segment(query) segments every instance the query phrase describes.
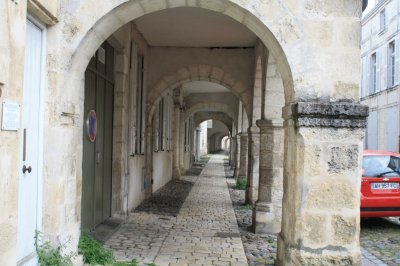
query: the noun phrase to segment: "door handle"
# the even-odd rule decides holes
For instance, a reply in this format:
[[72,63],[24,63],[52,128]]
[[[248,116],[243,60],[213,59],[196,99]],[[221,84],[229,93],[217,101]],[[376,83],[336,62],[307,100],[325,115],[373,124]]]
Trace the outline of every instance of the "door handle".
[[25,175],[26,172],[31,173],[32,169],[31,166],[27,167],[25,166],[27,165],[24,165],[22,170]]

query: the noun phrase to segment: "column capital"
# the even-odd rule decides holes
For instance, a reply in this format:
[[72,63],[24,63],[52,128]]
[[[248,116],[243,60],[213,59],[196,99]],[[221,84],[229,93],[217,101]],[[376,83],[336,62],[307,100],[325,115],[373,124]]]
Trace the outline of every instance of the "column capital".
[[253,125],[247,129],[247,132],[250,136],[254,134],[259,134],[260,132],[260,128],[256,125],[255,124]]
[[261,119],[256,121],[256,125],[261,129],[266,128],[283,128],[283,121],[280,119],[275,119],[271,120],[265,119]]
[[365,128],[367,123],[366,121],[369,110],[368,106],[350,102],[297,102],[283,108],[283,113],[286,120],[293,119],[296,127],[322,127],[345,128]]
[[237,134],[237,136],[242,137],[247,137],[248,136],[247,132],[241,132]]

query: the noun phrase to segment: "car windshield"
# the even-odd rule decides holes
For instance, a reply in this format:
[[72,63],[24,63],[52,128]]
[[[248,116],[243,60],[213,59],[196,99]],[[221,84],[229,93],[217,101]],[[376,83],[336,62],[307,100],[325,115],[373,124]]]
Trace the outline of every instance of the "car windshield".
[[400,168],[400,158],[398,157],[386,155],[375,155],[371,156],[363,156],[363,162],[362,166],[364,170],[363,176],[368,177],[376,177],[383,176],[388,177],[395,176],[399,176]]

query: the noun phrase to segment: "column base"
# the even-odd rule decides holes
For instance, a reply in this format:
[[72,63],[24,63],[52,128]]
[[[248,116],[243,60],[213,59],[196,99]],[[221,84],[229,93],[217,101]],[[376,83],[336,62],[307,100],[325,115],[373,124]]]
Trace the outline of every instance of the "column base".
[[245,198],[246,204],[250,204],[253,205],[257,202],[258,198],[258,187],[253,187],[249,186],[248,188],[247,186]]
[[253,212],[253,224],[254,230],[256,234],[276,234],[280,232],[281,228],[281,222],[277,219],[276,218],[272,208],[271,204],[257,202],[256,205],[255,209]]
[[342,250],[338,247],[328,247],[320,248],[312,249],[314,248],[305,247],[302,245],[291,245],[285,242],[280,232],[278,235],[278,250],[277,259],[275,265],[281,266],[290,265],[354,265],[358,266],[361,265],[361,256],[359,248],[355,250],[349,250],[342,246]]
[[172,178],[174,179],[178,179],[182,176],[181,175],[180,169],[174,168],[172,172]]

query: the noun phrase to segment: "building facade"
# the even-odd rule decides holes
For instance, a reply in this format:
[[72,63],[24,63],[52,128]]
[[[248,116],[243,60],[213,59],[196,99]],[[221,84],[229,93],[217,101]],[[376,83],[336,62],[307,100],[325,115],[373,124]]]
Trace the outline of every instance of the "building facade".
[[365,15],[362,21],[362,36],[361,47],[362,69],[361,103],[370,106],[370,114],[368,120],[368,126],[365,141],[365,148],[370,149],[379,149],[399,152],[400,90],[399,82],[400,78],[400,1],[396,0],[385,1],[376,1],[375,5],[369,13]]
[[[126,218],[134,208],[173,178],[179,178],[196,158],[206,149],[218,150],[222,138],[229,135],[231,164],[235,165],[235,173],[248,178],[246,201],[255,203],[254,224],[257,233],[278,233],[278,265],[302,265],[359,264],[359,188],[361,172],[361,156],[368,108],[358,103],[360,96],[360,51],[361,13],[366,1],[218,0],[80,0],[0,0],[0,99],[1,103],[0,158],[0,265],[35,265],[34,232],[39,229],[50,240],[63,243],[69,238],[68,249],[75,250],[82,230],[92,228],[110,217]],[[219,128],[203,142],[196,129],[206,120],[219,121]]]

